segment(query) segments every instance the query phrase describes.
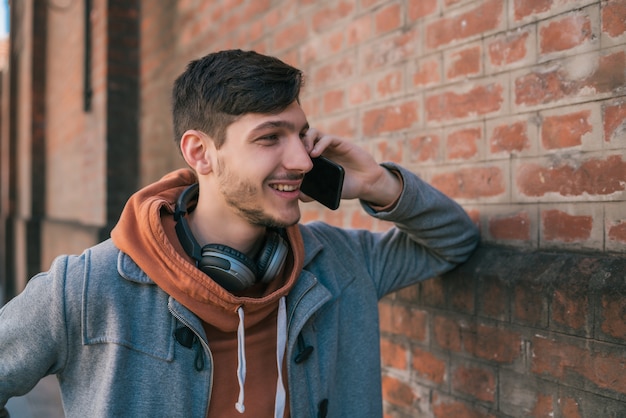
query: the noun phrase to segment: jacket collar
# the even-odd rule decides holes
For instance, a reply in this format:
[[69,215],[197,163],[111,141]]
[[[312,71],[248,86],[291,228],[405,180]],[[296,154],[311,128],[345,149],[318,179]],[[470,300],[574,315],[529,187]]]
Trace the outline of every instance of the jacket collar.
[[133,261],[131,257],[122,251],[120,251],[118,255],[117,266],[118,273],[124,278],[129,281],[141,284],[155,284],[143,270]]
[[[332,297],[331,292],[322,284],[318,280],[315,275],[307,271],[307,267],[323,249],[323,244],[306,228],[300,227],[303,238],[305,255],[304,262],[304,268],[294,286],[287,296],[287,307],[288,329],[299,331],[310,316]],[[121,251],[118,256],[117,267],[119,274],[125,279],[136,283],[154,285],[154,281],[134,262],[130,256]],[[296,318],[294,314],[297,307],[299,313]],[[292,333],[290,330],[290,338]]]

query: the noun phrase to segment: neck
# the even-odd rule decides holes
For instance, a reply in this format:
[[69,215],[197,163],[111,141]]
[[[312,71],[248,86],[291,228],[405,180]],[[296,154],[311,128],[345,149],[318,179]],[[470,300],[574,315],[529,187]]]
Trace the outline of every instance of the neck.
[[252,225],[240,219],[234,220],[229,220],[220,215],[213,215],[207,211],[203,212],[199,203],[198,206],[189,216],[189,225],[196,240],[201,247],[210,243],[225,245],[245,254],[252,258],[258,252],[265,238],[266,227]]

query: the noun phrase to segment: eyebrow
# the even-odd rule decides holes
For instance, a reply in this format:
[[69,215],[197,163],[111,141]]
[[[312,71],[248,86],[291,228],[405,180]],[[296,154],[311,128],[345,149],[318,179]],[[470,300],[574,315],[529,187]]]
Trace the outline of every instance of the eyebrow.
[[[281,120],[277,120],[273,121],[267,121],[260,124],[255,127],[250,131],[253,133],[267,129],[282,128],[294,131],[296,130],[296,126],[292,122]],[[309,125],[307,121],[299,131],[305,130],[309,128]]]

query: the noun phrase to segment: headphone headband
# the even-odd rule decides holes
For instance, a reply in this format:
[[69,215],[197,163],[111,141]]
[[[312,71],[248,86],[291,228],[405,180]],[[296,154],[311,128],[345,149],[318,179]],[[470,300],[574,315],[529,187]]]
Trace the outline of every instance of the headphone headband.
[[199,188],[199,184],[195,183],[186,188],[179,197],[177,201],[174,213],[174,218],[176,222],[175,229],[179,240],[185,252],[195,260],[196,264],[200,262],[202,257],[202,249],[193,236],[188,224],[185,219],[185,216],[188,212],[188,205],[192,199],[198,196]]

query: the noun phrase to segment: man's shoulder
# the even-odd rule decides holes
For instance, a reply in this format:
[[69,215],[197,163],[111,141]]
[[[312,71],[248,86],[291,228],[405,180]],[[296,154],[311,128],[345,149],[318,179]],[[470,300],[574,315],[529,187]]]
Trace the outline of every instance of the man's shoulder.
[[110,239],[108,239],[84,250],[81,254],[69,255],[63,255],[56,258],[53,264],[52,270],[58,272],[59,268],[63,270],[64,275],[68,278],[75,277],[83,279],[85,274],[94,269],[100,270],[103,269],[110,269],[117,270],[117,260],[119,256],[120,250],[116,248]]

